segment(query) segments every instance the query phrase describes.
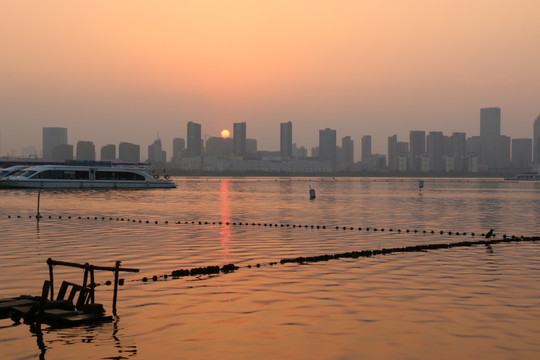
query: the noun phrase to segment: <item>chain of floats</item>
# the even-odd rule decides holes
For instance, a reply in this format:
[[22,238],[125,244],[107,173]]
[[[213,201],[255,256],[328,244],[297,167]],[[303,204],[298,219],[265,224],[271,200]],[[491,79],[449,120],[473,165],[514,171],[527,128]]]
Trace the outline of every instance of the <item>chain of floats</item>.
[[[343,259],[352,259],[397,253],[416,252],[424,252],[430,250],[447,249],[459,247],[469,247],[479,245],[489,246],[501,243],[518,242],[534,242],[540,240],[540,236],[509,236],[505,234],[499,239],[486,239],[486,233],[479,234],[484,239],[473,241],[463,241],[448,243],[425,244],[402,247],[355,251],[304,257],[284,258],[280,260],[279,264],[295,263],[302,264]],[[233,272],[241,268],[234,264],[227,264],[222,266],[211,266],[174,270],[169,274],[151,276],[152,281],[171,278],[176,279],[189,276],[216,275],[216,274]],[[275,228],[331,229],[331,227],[316,225],[306,225],[238,222],[177,221],[173,224],[212,225],[241,226],[259,226]],[[160,224],[159,220],[149,221],[137,220],[128,218],[108,217],[76,217],[66,216],[67,220],[74,218],[81,220],[96,220],[123,221],[137,223]],[[380,231],[384,232],[385,228],[335,226],[336,230]],[[441,231],[439,235],[467,235],[467,232]],[[419,233],[419,230],[403,230],[390,228],[386,231],[392,232]],[[248,268],[255,267],[259,268],[264,265],[259,264],[244,266]],[[422,230],[421,233],[428,233],[435,234],[435,231]],[[150,279],[144,276],[140,281],[146,282]],[[277,262],[269,262],[270,267],[279,263]],[[471,231],[470,236],[475,237],[475,233]],[[162,221],[163,224],[169,224],[169,221]],[[53,216],[48,216],[48,219],[53,219]],[[13,218],[9,214],[7,218]],[[16,218],[22,218],[19,214]],[[34,218],[31,214],[28,218]],[[45,218],[41,214],[39,218]],[[57,219],[63,219],[59,215]]]

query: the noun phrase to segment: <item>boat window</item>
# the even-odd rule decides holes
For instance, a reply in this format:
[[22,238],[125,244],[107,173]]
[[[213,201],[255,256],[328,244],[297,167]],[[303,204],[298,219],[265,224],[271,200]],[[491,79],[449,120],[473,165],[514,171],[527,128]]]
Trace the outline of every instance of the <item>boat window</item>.
[[64,170],[46,170],[36,174],[33,178],[38,179],[62,180],[89,180],[89,175],[88,171]]
[[124,171],[96,171],[95,180],[113,180],[136,181],[143,181],[146,179],[142,175],[135,173]]
[[15,172],[12,176],[20,176],[29,178],[37,172],[38,171],[30,170],[23,170]]

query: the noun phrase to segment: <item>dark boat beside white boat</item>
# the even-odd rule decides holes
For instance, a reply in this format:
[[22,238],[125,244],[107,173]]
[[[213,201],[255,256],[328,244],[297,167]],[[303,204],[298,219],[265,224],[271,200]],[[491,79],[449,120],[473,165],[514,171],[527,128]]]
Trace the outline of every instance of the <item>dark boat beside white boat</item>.
[[160,176],[152,174],[152,169],[147,167],[125,167],[113,166],[109,167],[99,166],[80,166],[58,165],[41,165],[39,166],[31,166],[21,170],[5,178],[0,179],[0,187],[5,188],[28,188],[51,189],[67,189],[71,188],[90,189],[135,189],[158,188],[176,188],[176,183],[167,176]]
[[540,181],[540,174],[536,173],[525,173],[523,174],[519,174],[505,178],[505,180],[509,180],[528,181]]

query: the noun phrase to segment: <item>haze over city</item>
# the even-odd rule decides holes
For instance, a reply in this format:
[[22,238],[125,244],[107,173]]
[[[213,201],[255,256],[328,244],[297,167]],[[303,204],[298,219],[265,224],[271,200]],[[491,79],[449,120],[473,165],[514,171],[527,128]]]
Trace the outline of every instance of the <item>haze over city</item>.
[[32,144],[41,149],[42,126],[69,127],[69,143],[90,139],[99,148],[105,144],[126,141],[141,144],[143,149],[159,135],[166,151],[171,152],[173,137],[186,137],[186,122],[193,121],[201,124],[203,137],[218,136],[223,129],[232,130],[232,123],[247,122],[247,137],[257,139],[260,150],[279,150],[279,123],[290,121],[294,123],[293,142],[308,148],[318,145],[318,130],[330,127],[337,130],[338,138],[349,136],[359,144],[363,135],[373,136],[373,152],[386,153],[387,137],[395,134],[406,142],[410,130],[442,131],[448,135],[455,131],[466,132],[468,136],[479,134],[479,108],[499,106],[502,110],[501,132],[513,138],[532,138],[532,123],[540,112],[540,48],[538,44],[540,3],[536,1],[337,1],[233,1],[186,2],[166,1],[92,2],[52,1],[0,2],[0,151],[2,155]]

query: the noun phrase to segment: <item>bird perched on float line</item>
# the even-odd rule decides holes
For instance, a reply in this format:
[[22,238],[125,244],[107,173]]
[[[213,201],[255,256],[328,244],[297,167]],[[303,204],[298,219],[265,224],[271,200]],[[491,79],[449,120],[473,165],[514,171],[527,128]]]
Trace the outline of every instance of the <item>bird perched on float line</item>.
[[495,231],[492,229],[490,229],[490,230],[485,236],[486,239],[490,239],[494,234],[493,232]]

